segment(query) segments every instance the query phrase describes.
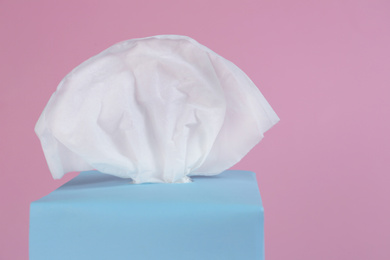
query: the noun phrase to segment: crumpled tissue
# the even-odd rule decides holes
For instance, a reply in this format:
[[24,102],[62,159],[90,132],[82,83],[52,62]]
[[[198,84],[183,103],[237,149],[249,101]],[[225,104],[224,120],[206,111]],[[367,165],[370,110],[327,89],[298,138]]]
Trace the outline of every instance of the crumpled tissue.
[[279,118],[261,93],[247,75],[235,65],[189,37],[174,35],[163,35],[124,41],[116,44],[84,62],[71,71],[61,82],[44,109],[35,127],[35,131],[41,142],[48,165],[54,179],[60,179],[66,172],[94,170],[124,178],[131,178],[134,183],[157,182],[177,183],[190,182],[191,175],[213,175],[218,174],[236,164],[262,139],[265,132],[278,122]]

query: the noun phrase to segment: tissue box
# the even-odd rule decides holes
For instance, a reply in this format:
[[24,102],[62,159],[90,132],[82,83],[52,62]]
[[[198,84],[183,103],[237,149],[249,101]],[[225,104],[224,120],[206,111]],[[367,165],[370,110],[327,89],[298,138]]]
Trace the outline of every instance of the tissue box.
[[226,260],[230,259],[245,260],[264,259],[264,231],[263,227],[264,217],[261,199],[254,173],[245,171],[226,171],[219,175],[207,177],[193,177],[193,183],[177,184],[131,184],[129,179],[123,179],[93,171],[81,173],[76,177],[50,194],[30,204],[30,223],[29,246],[30,260],[89,259],[99,260],[115,259],[201,260]]

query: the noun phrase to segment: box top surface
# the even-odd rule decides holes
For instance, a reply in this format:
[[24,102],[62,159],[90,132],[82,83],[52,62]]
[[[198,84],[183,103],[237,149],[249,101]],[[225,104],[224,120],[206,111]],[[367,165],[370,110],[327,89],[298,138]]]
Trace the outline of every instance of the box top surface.
[[130,204],[133,206],[141,206],[150,205],[154,207],[159,206],[168,207],[175,206],[205,207],[210,206],[223,208],[227,206],[250,207],[262,208],[262,204],[258,188],[255,174],[253,172],[233,170],[228,170],[218,175],[212,176],[193,176],[193,183],[167,184],[158,183],[154,184],[132,184],[129,179],[124,179],[105,174],[95,171],[82,172],[74,178],[48,195],[34,202],[35,205],[43,203],[70,204],[80,204],[84,206],[97,204],[101,205],[106,204],[113,206],[117,205]]

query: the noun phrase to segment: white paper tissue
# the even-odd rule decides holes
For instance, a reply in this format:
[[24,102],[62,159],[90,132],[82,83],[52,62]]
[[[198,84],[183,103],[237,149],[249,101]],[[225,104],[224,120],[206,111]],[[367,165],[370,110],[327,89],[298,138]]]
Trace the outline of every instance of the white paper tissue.
[[191,175],[217,175],[240,161],[247,152],[262,139],[264,133],[280,120],[261,93],[247,75],[235,65],[189,37],[173,35],[163,35],[120,42],[84,62],[73,70],[62,80],[43,111],[36,125],[35,130],[41,142],[45,156],[53,178],[58,179],[68,172],[97,169],[101,172],[124,178],[132,178],[135,183],[154,182],[166,182],[170,183],[189,182]]

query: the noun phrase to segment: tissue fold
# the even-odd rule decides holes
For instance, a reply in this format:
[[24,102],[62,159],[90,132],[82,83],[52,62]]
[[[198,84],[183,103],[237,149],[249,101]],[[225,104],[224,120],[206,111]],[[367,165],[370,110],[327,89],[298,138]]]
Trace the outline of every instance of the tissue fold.
[[138,39],[134,39],[118,43],[79,65],[62,80],[43,111],[35,127],[35,131],[41,142],[46,159],[53,178],[58,179],[68,172],[94,170],[124,178],[132,178],[135,183],[154,182],[190,182],[190,175],[213,175],[218,174],[236,164],[263,138],[263,134],[280,120],[264,97],[247,75],[235,65],[189,37],[173,35],[164,35]]

